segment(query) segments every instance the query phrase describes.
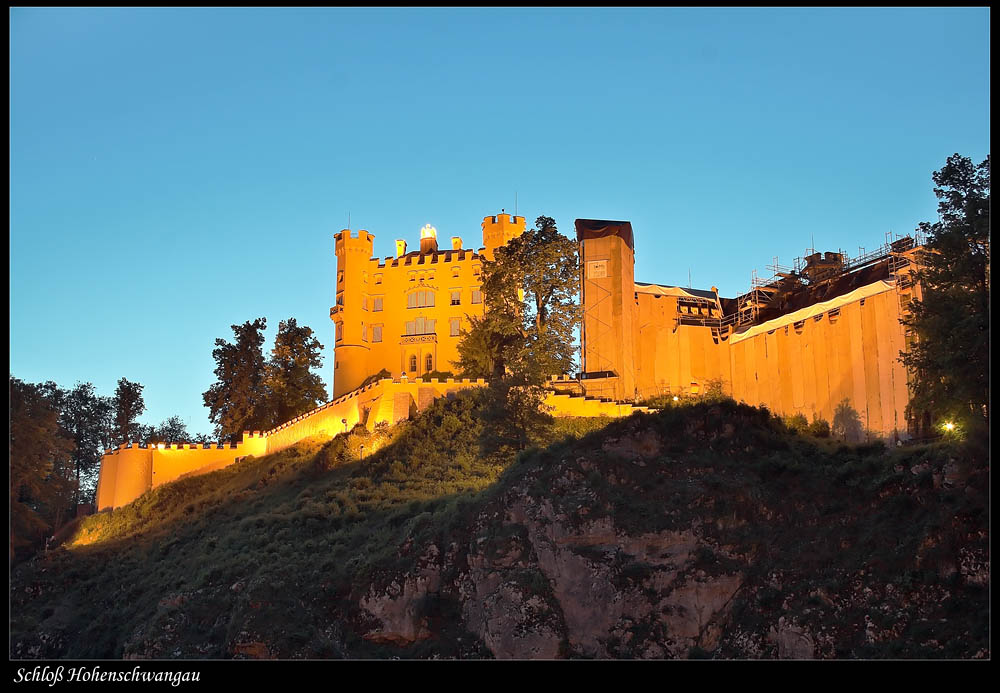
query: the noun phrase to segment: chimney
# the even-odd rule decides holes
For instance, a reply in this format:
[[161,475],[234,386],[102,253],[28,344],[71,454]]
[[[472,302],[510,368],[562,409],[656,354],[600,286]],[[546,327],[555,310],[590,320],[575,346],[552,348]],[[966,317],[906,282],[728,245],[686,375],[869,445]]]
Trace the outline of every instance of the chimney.
[[452,250],[462,250],[462,238],[455,236],[451,238]]
[[395,242],[396,246],[396,257],[398,258],[406,254],[407,242],[404,240],[397,239]]
[[427,224],[421,228],[420,239],[420,254],[437,252],[438,248],[436,233],[437,233],[435,228],[429,224]]

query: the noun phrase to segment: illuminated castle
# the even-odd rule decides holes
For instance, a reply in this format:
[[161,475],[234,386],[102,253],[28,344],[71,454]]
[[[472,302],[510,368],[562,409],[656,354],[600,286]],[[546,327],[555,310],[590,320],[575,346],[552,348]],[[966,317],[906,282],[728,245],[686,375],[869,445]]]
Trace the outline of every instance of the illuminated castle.
[[[630,222],[577,219],[576,229],[581,265],[581,374],[554,376],[544,403],[555,416],[626,416],[646,408],[634,404],[655,395],[696,396],[715,386],[750,405],[764,405],[777,414],[821,418],[833,423],[847,410],[858,421],[857,433],[888,438],[906,437],[907,374],[897,358],[908,340],[899,320],[921,289],[913,280],[917,242],[908,236],[852,260],[841,253],[813,253],[792,268],[776,268],[773,279],[752,282],[749,292],[728,300],[717,292],[634,281],[634,239]],[[369,429],[406,420],[435,400],[466,388],[486,385],[486,381],[432,376],[454,368],[461,329],[484,309],[480,278],[483,260],[492,260],[494,251],[525,231],[525,218],[502,214],[482,220],[483,247],[478,250],[463,249],[461,237],[451,237],[451,248],[439,249],[436,230],[428,225],[421,230],[420,249],[408,252],[405,240],[396,240],[396,257],[372,258],[373,234],[344,230],[334,235],[337,266],[335,305],[329,310],[335,331],[334,400],[271,430],[246,432],[239,444],[123,445],[103,456],[96,499],[99,511],[120,507],[161,484],[223,468],[244,457],[278,452],[311,435],[335,436],[361,424]]]
[[383,259],[372,257],[374,236],[363,229],[354,236],[349,229],[335,234],[337,265],[336,302],[329,312],[335,327],[334,398],[356,389],[367,378],[384,370],[395,376],[406,374],[409,379],[434,371],[451,371],[458,358],[457,346],[461,329],[468,326],[467,316],[481,317],[483,310],[480,276],[483,259],[492,260],[494,250],[525,231],[525,217],[501,214],[485,217],[482,223],[483,247],[477,251],[462,248],[462,238],[452,236],[449,248],[439,248],[436,230],[429,225],[422,228],[419,249],[408,252],[406,240],[396,240],[396,256]]

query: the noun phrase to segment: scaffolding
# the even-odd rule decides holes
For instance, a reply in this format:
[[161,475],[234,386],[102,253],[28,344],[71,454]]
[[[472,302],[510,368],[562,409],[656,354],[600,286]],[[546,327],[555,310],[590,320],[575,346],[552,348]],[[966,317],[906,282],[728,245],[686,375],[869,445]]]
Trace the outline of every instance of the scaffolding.
[[834,253],[817,254],[814,248],[807,248],[805,257],[796,257],[791,267],[780,265],[776,256],[769,268],[772,276],[766,279],[758,276],[756,269],[752,271],[749,291],[737,297],[736,311],[722,317],[718,324],[720,328],[736,329],[740,327],[757,323],[762,310],[779,294],[789,289],[790,285],[805,286],[815,285],[883,262],[888,262],[889,276],[896,288],[899,302],[899,292],[912,284],[912,271],[907,270],[911,264],[909,251],[924,244],[923,236],[918,232],[913,235],[901,235],[888,232],[882,245],[870,251],[861,246],[857,255],[853,258],[841,249]]

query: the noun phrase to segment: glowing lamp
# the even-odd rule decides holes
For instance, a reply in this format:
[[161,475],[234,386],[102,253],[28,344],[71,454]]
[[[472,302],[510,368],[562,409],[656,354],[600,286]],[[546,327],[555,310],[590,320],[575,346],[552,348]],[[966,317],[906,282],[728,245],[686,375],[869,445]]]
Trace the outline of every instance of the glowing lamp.
[[679,401],[679,397],[674,395],[673,400],[675,402]]
[[429,224],[425,224],[421,229],[420,234],[420,239],[428,238],[432,238],[436,239],[437,235],[436,228]]
[[950,432],[954,430],[955,426],[956,425],[952,422],[948,422],[944,424],[944,429]]

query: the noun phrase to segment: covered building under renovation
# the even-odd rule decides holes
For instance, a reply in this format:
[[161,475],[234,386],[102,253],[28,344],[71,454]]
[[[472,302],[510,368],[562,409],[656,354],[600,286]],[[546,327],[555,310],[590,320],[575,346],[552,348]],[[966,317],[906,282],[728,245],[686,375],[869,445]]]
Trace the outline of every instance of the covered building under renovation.
[[813,252],[790,267],[773,266],[773,276],[763,280],[753,272],[748,292],[732,298],[719,297],[716,287],[705,290],[634,281],[634,237],[630,222],[578,219],[575,224],[580,250],[583,317],[581,332],[581,387],[588,395],[635,402],[657,395],[695,394],[714,387],[748,404],[764,406],[781,415],[799,414],[837,424],[852,437],[906,438],[909,427],[905,414],[908,397],[907,372],[898,359],[908,339],[900,320],[920,288],[912,279],[919,240],[908,236],[888,241],[877,249],[850,259],[844,252]]

